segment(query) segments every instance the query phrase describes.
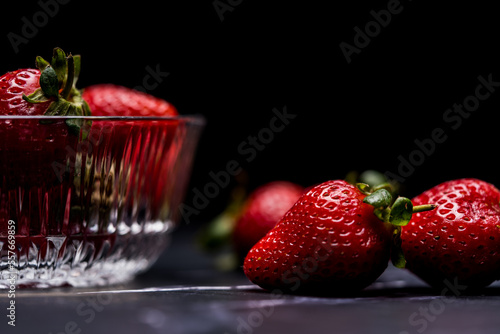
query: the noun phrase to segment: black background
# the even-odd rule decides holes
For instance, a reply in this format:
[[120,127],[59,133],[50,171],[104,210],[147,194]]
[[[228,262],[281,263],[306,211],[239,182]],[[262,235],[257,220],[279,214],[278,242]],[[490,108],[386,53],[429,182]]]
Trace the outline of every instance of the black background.
[[[398,173],[399,155],[408,158],[417,148],[415,141],[430,138],[434,128],[442,128],[448,137],[404,180],[404,195],[412,196],[442,181],[463,177],[480,178],[500,186],[498,171],[498,114],[500,87],[455,130],[442,118],[447,109],[473,95],[480,75],[500,83],[499,52],[500,19],[493,4],[462,2],[400,1],[400,14],[392,15],[390,23],[371,38],[369,44],[347,62],[339,46],[342,41],[353,45],[357,27],[364,31],[366,23],[375,20],[370,12],[386,9],[390,1],[353,2],[347,1],[332,2],[220,0],[233,8],[219,15],[212,1],[121,2],[72,0],[60,7],[16,53],[8,37],[10,32],[22,36],[23,16],[30,22],[43,9],[39,2],[31,1],[3,4],[0,30],[1,72],[34,66],[34,56],[39,55],[49,58],[55,45],[84,58],[79,88],[98,83],[111,82],[131,87],[143,84],[147,66],[171,73],[150,93],[172,102],[182,114],[201,114],[207,119],[207,124],[200,143],[186,200],[191,206],[195,187],[201,191],[211,179],[208,173],[223,171],[230,160],[237,160],[247,172],[249,190],[270,180],[285,179],[307,186],[330,179],[342,178],[351,170],[373,169]],[[238,149],[239,145],[270,125],[274,108],[297,116],[248,163]],[[235,181],[218,194],[195,218],[200,221],[208,220],[223,209]]]

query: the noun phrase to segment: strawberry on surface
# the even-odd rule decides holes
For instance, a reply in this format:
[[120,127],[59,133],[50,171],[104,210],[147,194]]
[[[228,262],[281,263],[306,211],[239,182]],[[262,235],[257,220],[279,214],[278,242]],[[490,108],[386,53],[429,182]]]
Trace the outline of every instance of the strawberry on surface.
[[302,194],[304,190],[301,186],[287,181],[274,181],[263,185],[254,190],[249,196],[245,202],[237,220],[233,233],[233,243],[237,252],[244,256],[251,248],[254,245],[272,229],[282,217],[292,206]]
[[278,289],[283,292],[325,294],[344,294],[355,293],[373,283],[386,268],[390,259],[394,232],[398,230],[394,225],[405,225],[414,210],[432,209],[432,207],[413,207],[408,199],[399,198],[393,203],[391,196],[387,190],[380,188],[368,195],[368,185],[354,186],[342,180],[323,182],[304,193],[273,229],[250,250],[244,262],[244,272],[251,281],[267,290]]
[[471,290],[485,287],[500,277],[500,191],[489,183],[475,179],[460,179],[442,183],[426,191],[412,200],[415,204],[430,202],[436,203],[439,207],[431,212],[424,212],[414,215],[411,221],[403,230],[401,235],[402,247],[407,263],[407,268],[433,287],[441,288],[456,281]]

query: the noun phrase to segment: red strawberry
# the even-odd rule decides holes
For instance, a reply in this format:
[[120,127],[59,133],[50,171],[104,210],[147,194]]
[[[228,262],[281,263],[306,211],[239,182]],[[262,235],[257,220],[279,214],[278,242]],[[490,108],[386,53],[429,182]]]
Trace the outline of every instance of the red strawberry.
[[74,150],[79,139],[80,122],[62,120],[55,118],[51,121],[29,118],[23,116],[62,116],[66,115],[79,116],[88,115],[89,111],[79,92],[74,86],[79,74],[80,57],[65,54],[61,49],[56,48],[50,63],[38,56],[36,61],[37,69],[21,69],[7,73],[0,77],[0,211],[0,234],[4,231],[8,218],[16,222],[17,233],[22,236],[30,234],[60,234],[64,222],[59,217],[64,216],[65,207],[53,203],[65,203],[70,185],[66,180],[62,180],[52,166],[56,163],[66,167],[67,149]]
[[[48,117],[41,119],[14,116],[42,115],[49,116],[90,116],[90,109],[75,86],[80,67],[80,57],[68,55],[56,47],[51,63],[37,57],[38,70],[30,69],[8,73],[0,78],[0,244],[6,244],[8,219],[15,221],[16,251],[20,269],[35,265],[46,271],[42,276],[51,275],[51,269],[83,261],[90,266],[101,258],[116,256],[114,245],[115,235],[109,222],[114,219],[139,220],[145,221],[172,216],[186,177],[180,177],[172,183],[171,175],[187,174],[185,170],[189,163],[190,153],[180,151],[188,126],[184,120],[173,119],[138,122],[134,120],[83,120],[79,118],[66,118]],[[97,109],[97,116],[129,116],[139,108],[148,111],[148,116],[173,116],[175,109],[165,102],[158,102],[131,92],[115,89],[116,96],[105,96],[106,101],[118,101],[111,106],[120,110]],[[133,246],[123,258],[137,257]],[[103,89],[99,93],[113,94],[113,90]],[[149,253],[156,254],[159,250],[152,246]],[[103,125],[110,125],[109,129],[103,129]],[[2,259],[7,254],[4,248]],[[151,178],[155,183],[146,182]],[[122,99],[128,93],[126,101]]]
[[87,104],[82,100],[80,92],[75,87],[80,71],[80,56],[67,56],[60,48],[54,48],[53,59],[50,63],[38,56],[36,60],[37,69],[21,69],[4,74],[0,79],[0,115],[25,116],[38,116],[42,115],[55,116],[82,116],[90,114]]
[[87,101],[94,116],[156,116],[160,117],[167,116],[174,116],[178,115],[176,108],[171,104],[166,101],[145,93],[125,87],[112,84],[99,84],[85,88],[83,95],[84,100]]
[[253,191],[245,202],[235,226],[233,233],[233,241],[236,249],[241,255],[246,255],[251,248],[255,244],[269,232],[298,199],[304,191],[302,187],[293,183],[285,181],[275,181],[266,184]]
[[7,73],[0,77],[0,115],[43,115],[47,109],[50,101],[44,103],[36,104],[29,103],[23,99],[23,94],[28,95],[32,94],[34,91],[40,88],[39,80],[40,78],[40,70],[36,69],[21,69]]
[[[92,116],[99,116],[168,117],[174,117],[178,115],[176,108],[166,101],[145,93],[125,87],[112,84],[99,84],[85,88],[82,95],[92,111]],[[179,120],[175,119],[165,119],[160,123],[135,119],[129,122],[97,121],[93,123],[93,132],[105,132],[113,137],[112,145],[115,152],[122,152],[128,143],[134,147],[148,147],[152,144],[137,145],[139,141],[162,141],[165,149],[169,148],[177,133],[179,135],[177,148],[181,146],[183,130],[178,128]],[[146,165],[154,167],[161,164],[149,164],[141,163],[142,166]],[[171,151],[173,155],[177,155],[175,147]],[[136,152],[136,154],[147,154],[147,152]],[[164,189],[157,189],[161,193],[165,193]],[[149,173],[152,171],[140,171],[140,173]],[[100,131],[104,128],[108,128],[107,131]],[[162,161],[168,158],[164,156]]]
[[[32,186],[57,182],[57,176],[52,167],[53,162],[63,162],[66,153],[65,148],[69,145],[75,144],[78,137],[70,134],[70,130],[79,130],[79,124],[55,120],[49,124],[36,119],[10,118],[9,116],[74,115],[82,116],[88,113],[88,109],[74,85],[79,71],[79,56],[66,56],[62,50],[55,48],[51,65],[40,57],[36,58],[39,69],[22,69],[7,73],[0,77],[0,115],[7,117],[0,120],[0,174],[4,189],[26,185]],[[69,66],[75,66],[71,76],[67,75]]]
[[442,183],[424,192],[413,200],[415,204],[427,202],[433,202],[440,206],[432,212],[417,213],[403,230],[401,235],[403,252],[407,261],[407,268],[432,286],[440,288],[446,285],[445,280],[454,285],[455,280],[469,289],[475,289],[485,287],[500,277],[500,191],[489,183],[475,179],[460,179]]
[[[14,187],[26,184],[35,185],[53,181],[57,178],[49,163],[55,160],[58,151],[64,152],[64,146],[69,135],[68,128],[64,122],[59,121],[49,125],[41,123],[37,120],[28,120],[7,118],[0,121],[0,174],[3,179],[4,187]],[[23,99],[23,95],[29,95],[39,88],[40,70],[36,69],[22,69],[7,73],[0,77],[0,115],[11,116],[39,116],[45,113],[52,101],[35,104],[30,103]]]
[[[304,194],[299,199],[272,230],[251,249],[244,262],[244,272],[251,281],[266,289],[277,289],[288,292],[305,293],[339,294],[356,292],[374,282],[386,268],[391,254],[393,227],[388,222],[401,225],[408,221],[407,212],[410,216],[413,208],[409,200],[400,198],[389,208],[393,200],[387,190],[379,189],[367,197],[364,192],[369,186],[357,188],[344,181],[338,180],[325,182],[312,188]],[[381,221],[377,216],[384,218],[385,222]]]
[[[176,108],[166,101],[143,92],[113,84],[99,84],[85,88],[82,95],[92,111],[92,116],[109,116],[160,117],[165,119],[156,121],[135,119],[131,121],[93,121],[92,132],[104,132],[112,138],[110,145],[110,152],[118,152],[118,156],[113,157],[119,165],[122,160],[124,151],[130,150],[131,160],[126,164],[131,174],[129,187],[138,191],[142,196],[137,193],[128,192],[126,201],[133,202],[138,197],[155,199],[148,204],[154,216],[163,207],[167,196],[179,197],[180,189],[174,189],[171,185],[183,183],[168,182],[170,173],[175,173],[173,168],[181,168],[182,160],[179,151],[183,144],[186,132],[185,123],[177,118],[168,119],[179,115]],[[141,175],[157,175],[150,177],[157,182],[144,184],[139,182],[144,179]],[[151,151],[154,146],[160,148],[155,152]]]

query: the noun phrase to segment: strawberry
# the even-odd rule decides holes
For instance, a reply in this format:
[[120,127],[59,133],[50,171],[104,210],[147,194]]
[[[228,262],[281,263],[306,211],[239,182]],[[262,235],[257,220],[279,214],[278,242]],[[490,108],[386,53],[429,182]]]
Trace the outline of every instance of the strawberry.
[[40,88],[39,82],[41,73],[39,69],[20,69],[15,71],[7,73],[0,77],[0,115],[14,115],[16,116],[43,115],[47,109],[50,101],[38,104],[33,104],[28,102],[23,99],[23,94],[28,95],[32,94],[34,91]]
[[[61,49],[55,48],[50,63],[41,57],[36,58],[36,69],[25,68],[6,73],[0,77],[0,211],[0,235],[4,232],[8,219],[15,221],[18,235],[25,236],[31,234],[60,234],[63,222],[59,217],[64,216],[64,206],[53,203],[66,203],[70,186],[68,179],[62,181],[52,167],[55,163],[66,167],[67,149],[74,150],[78,143],[82,121],[73,119],[63,120],[55,116],[79,116],[90,115],[90,111],[75,86],[80,70],[80,56],[66,55]],[[53,120],[31,118],[34,116],[53,116]]]
[[460,179],[442,183],[424,192],[412,200],[415,204],[430,202],[436,203],[438,207],[435,211],[418,213],[412,219],[408,226],[404,228],[401,235],[403,252],[407,261],[407,268],[433,287],[441,288],[447,285],[446,281],[453,284],[457,282],[471,290],[485,287],[500,277],[500,191],[489,183],[475,179]]
[[[88,106],[82,98],[80,91],[75,88],[76,82],[80,73],[80,56],[67,55],[59,48],[55,48],[52,59],[50,63],[40,57],[36,58],[37,69],[21,69],[7,73],[0,77],[0,115],[23,116],[38,116],[42,115],[53,116],[80,116],[91,115]],[[67,124],[72,127],[77,125],[73,121]]]
[[[177,156],[185,138],[186,129],[183,122],[175,117],[178,113],[175,107],[167,101],[133,89],[113,84],[97,84],[83,89],[82,98],[87,102],[94,116],[158,117],[164,119],[160,122],[135,119],[131,121],[93,121],[92,131],[104,133],[112,138],[110,142],[110,151],[120,153],[114,159],[120,164],[125,150],[131,150],[131,155],[134,162],[128,163],[130,174],[137,176],[131,178],[130,188],[138,190],[143,196],[133,192],[128,194],[127,201],[134,202],[134,198],[142,197],[155,199],[149,205],[154,215],[158,212],[166,201],[164,196],[178,196],[180,189],[172,189],[173,182],[167,182],[169,173],[174,173],[173,168],[181,168],[182,159]],[[156,183],[137,184],[137,182],[144,179],[140,175],[156,175]],[[154,156],[149,149],[156,146],[162,148]],[[148,164],[146,157],[156,160]]]
[[399,230],[398,226],[405,225],[410,219],[413,212],[432,209],[433,206],[413,207],[411,201],[400,197],[393,203],[391,194],[382,186],[371,191],[368,185],[362,183],[356,187],[342,180],[323,182],[304,193],[273,229],[250,250],[244,262],[244,272],[251,281],[267,290],[278,289],[284,292],[323,294],[337,294],[354,293],[364,288],[376,280],[386,268],[390,259],[394,232]]
[[[80,57],[66,54],[57,47],[50,63],[37,56],[37,69],[23,69],[5,74],[0,79],[0,244],[7,244],[8,220],[15,221],[17,267],[31,269],[27,276],[42,280],[62,277],[52,269],[60,268],[83,269],[106,258],[114,263],[117,256],[132,261],[152,257],[161,250],[154,246],[137,253],[136,241],[150,240],[159,245],[164,240],[159,228],[166,228],[170,225],[156,222],[173,218],[186,178],[186,169],[189,165],[190,152],[181,150],[189,124],[186,120],[155,116],[175,116],[175,109],[167,103],[123,89],[111,89],[107,86],[99,90],[90,89],[87,93],[97,111],[95,115],[108,117],[88,119],[58,116],[91,116],[90,108],[75,85],[80,72]],[[115,231],[117,221],[128,221],[144,228],[146,240],[135,232],[129,234]],[[115,119],[111,116],[144,116],[145,112],[156,120]],[[116,101],[110,109],[98,108],[103,100]],[[0,253],[3,261],[7,255],[5,246]],[[98,99],[99,93],[116,94]],[[172,183],[171,174],[182,175]],[[128,241],[133,247],[123,248]],[[115,245],[117,234],[122,238]],[[35,118],[42,115],[51,117]]]
[[171,116],[177,116],[178,112],[174,106],[166,101],[145,93],[122,86],[111,84],[98,84],[86,88],[83,92],[83,98],[89,105],[94,116],[154,116],[158,117]]
[[66,55],[61,49],[55,48],[51,64],[38,56],[36,63],[39,69],[21,69],[7,73],[0,77],[0,116],[5,116],[0,121],[0,174],[4,189],[26,185],[32,186],[57,182],[57,178],[51,166],[53,162],[62,162],[66,154],[65,149],[68,145],[73,147],[79,137],[71,134],[78,133],[81,125],[73,120],[64,121],[55,119],[49,123],[35,119],[13,118],[11,116],[60,116],[69,115],[82,116],[90,113],[87,106],[74,86],[79,73],[80,61],[79,56]]
[[293,183],[285,181],[274,181],[259,187],[251,193],[246,200],[238,218],[233,233],[233,243],[238,253],[246,255],[253,245],[255,244],[269,232],[298,199],[302,195],[303,191],[302,187]]

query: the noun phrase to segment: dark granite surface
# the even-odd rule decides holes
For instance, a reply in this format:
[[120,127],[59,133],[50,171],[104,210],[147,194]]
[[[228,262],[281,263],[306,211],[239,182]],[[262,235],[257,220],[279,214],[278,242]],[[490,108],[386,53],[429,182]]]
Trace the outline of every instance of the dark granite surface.
[[192,246],[192,232],[180,231],[174,234],[173,244],[152,269],[128,284],[100,289],[81,289],[21,290],[16,293],[16,327],[9,326],[6,309],[8,300],[4,294],[0,300],[4,315],[0,325],[0,333],[41,333],[45,334],[82,333],[218,333],[222,334],[297,333],[362,333],[406,334],[423,333],[500,333],[500,286],[495,284],[479,295],[462,296],[459,289],[451,288],[441,293],[432,290],[408,272],[391,267],[371,286],[357,296],[340,298],[280,295],[268,293],[249,283],[241,272],[219,272],[212,269],[211,259]]

